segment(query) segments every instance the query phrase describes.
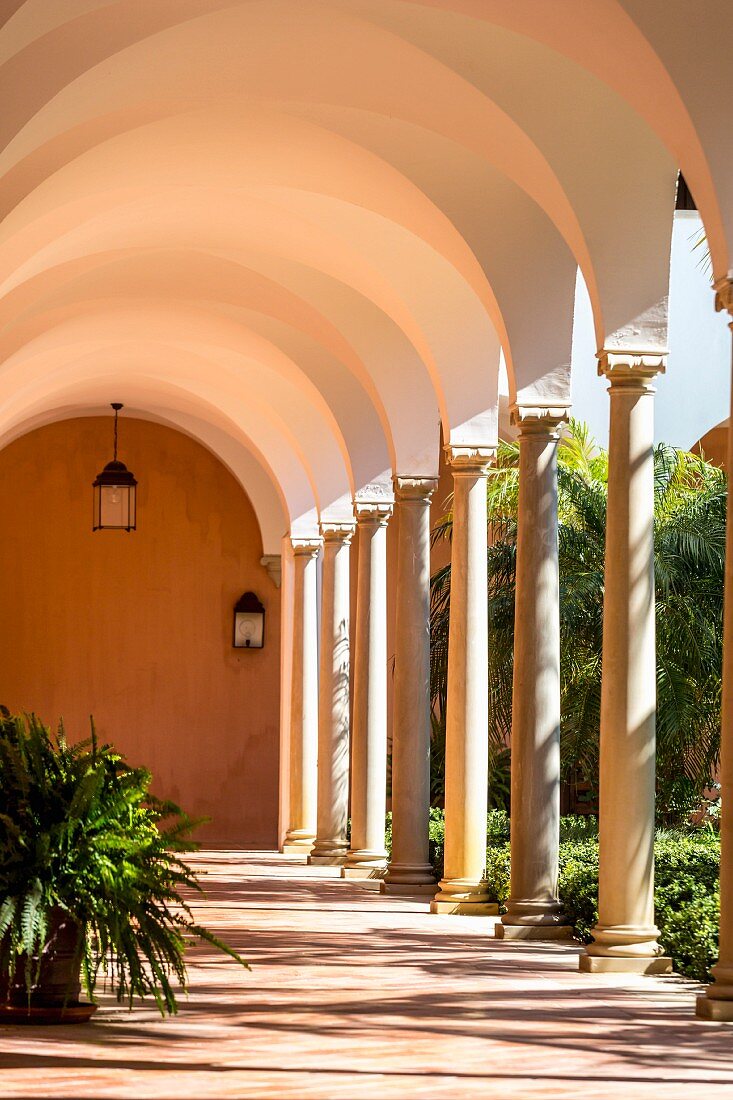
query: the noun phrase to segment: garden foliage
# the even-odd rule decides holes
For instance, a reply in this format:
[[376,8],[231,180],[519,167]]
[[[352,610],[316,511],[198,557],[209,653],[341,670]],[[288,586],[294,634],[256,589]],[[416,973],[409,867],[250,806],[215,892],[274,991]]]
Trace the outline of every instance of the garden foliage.
[[[660,942],[678,973],[706,981],[718,951],[720,835],[713,829],[706,826],[698,828],[658,830],[655,841],[655,918],[661,933]],[[559,899],[579,941],[589,943],[591,930],[598,917],[598,847],[596,818],[583,816],[566,816],[560,822]],[[510,895],[510,871],[509,820],[505,811],[493,810],[488,814],[486,873],[491,898],[503,907]],[[438,878],[443,872],[444,814],[433,807],[430,822],[431,852]]]
[[[657,804],[661,823],[680,823],[699,802],[714,779],[719,753],[723,591],[727,481],[725,473],[696,456],[661,444],[654,452],[657,657]],[[559,554],[561,645],[561,748],[563,779],[597,784],[599,743],[604,572],[608,455],[596,446],[584,425],[572,421],[558,446]],[[489,804],[507,806],[512,700],[514,611],[519,445],[502,442],[488,481],[489,544],[487,553],[489,629],[490,751]],[[434,802],[439,803],[447,691],[447,658],[451,571],[449,564],[432,577],[431,638],[431,679],[434,713]],[[451,538],[453,518],[450,510],[436,528],[433,539]]]

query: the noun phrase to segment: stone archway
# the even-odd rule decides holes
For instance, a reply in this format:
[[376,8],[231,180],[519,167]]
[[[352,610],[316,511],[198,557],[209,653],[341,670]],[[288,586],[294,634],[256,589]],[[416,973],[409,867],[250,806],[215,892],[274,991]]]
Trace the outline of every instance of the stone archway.
[[[131,762],[151,768],[156,794],[179,801],[190,814],[213,819],[200,833],[207,843],[271,848],[277,845],[278,797],[280,640],[280,593],[261,564],[262,540],[253,507],[240,485],[213,454],[189,437],[166,426],[131,418],[121,420],[121,453],[139,480],[138,531],[92,533],[91,480],[109,457],[112,424],[108,418],[86,417],[56,422],[21,436],[0,452],[0,502],[7,524],[0,545],[0,594],[6,625],[0,641],[0,699],[15,710],[34,710],[51,725],[63,716],[70,738],[85,737],[92,712],[101,738],[110,740]],[[266,608],[266,646],[258,652],[231,648],[232,608],[243,591],[254,590]]]

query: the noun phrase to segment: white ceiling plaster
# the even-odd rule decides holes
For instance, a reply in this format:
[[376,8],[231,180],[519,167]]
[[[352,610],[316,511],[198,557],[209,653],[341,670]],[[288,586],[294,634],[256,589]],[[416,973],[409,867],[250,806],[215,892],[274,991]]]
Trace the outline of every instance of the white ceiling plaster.
[[139,0],[30,0],[8,5],[0,44],[0,442],[46,419],[98,408],[127,385],[127,400],[140,413],[179,426],[216,452],[250,492],[270,554],[285,526],[311,534],[322,517],[347,512],[352,493],[393,473],[428,476],[437,472],[440,427],[451,443],[490,444],[497,438],[499,391],[524,402],[569,398],[575,275],[583,271],[595,344],[665,345],[674,180],[680,165],[703,214],[717,279],[727,274],[733,218],[733,149],[719,91],[728,81],[733,9],[721,0],[691,8],[680,0],[552,0],[217,0],[140,5]]

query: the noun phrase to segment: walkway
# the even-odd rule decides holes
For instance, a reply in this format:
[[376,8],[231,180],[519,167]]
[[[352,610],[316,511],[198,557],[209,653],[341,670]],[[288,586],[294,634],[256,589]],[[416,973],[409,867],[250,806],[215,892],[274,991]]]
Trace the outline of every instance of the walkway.
[[50,1029],[8,1028],[0,1032],[0,1095],[5,1100],[25,1098],[122,1098],[174,1100],[235,1097],[304,1098],[409,1098],[620,1097],[630,1100],[688,1098],[693,1093],[733,1098],[733,1027],[696,1021],[692,1015],[692,986],[677,979],[578,975],[574,948],[498,943],[488,936],[489,920],[429,916],[426,902],[388,899],[358,886],[334,881],[334,870],[306,868],[282,857],[220,852],[203,854],[197,861],[208,871],[208,901],[199,907],[201,917],[249,956],[254,968],[247,974],[199,947],[192,956],[190,999],[176,1019],[162,1021],[150,1007],[130,1013],[105,1000],[93,1026]]

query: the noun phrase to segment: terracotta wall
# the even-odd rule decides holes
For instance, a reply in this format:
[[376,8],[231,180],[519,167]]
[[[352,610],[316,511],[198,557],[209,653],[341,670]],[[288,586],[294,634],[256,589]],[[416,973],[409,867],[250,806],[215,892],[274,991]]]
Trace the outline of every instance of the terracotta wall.
[[[139,478],[138,531],[92,533],[92,479],[111,456],[112,419],[71,419],[30,433],[0,452],[0,513],[4,518],[0,550],[0,602],[3,624],[0,640],[0,700],[13,709],[32,709],[52,724],[62,715],[71,736],[85,735],[92,712],[101,736],[114,742],[131,762],[145,764],[153,771],[155,793],[178,800],[190,813],[213,818],[200,838],[225,845],[272,847],[276,846],[279,701],[279,593],[259,563],[262,551],[257,521],[247,497],[230,473],[204,448],[176,431],[147,422],[122,418],[120,456]],[[266,648],[257,652],[231,648],[232,608],[239,594],[254,589],[266,607]]]
[[727,454],[729,430],[728,425],[724,423],[710,430],[692,449],[695,453],[702,453],[707,461],[722,468],[727,470]]

